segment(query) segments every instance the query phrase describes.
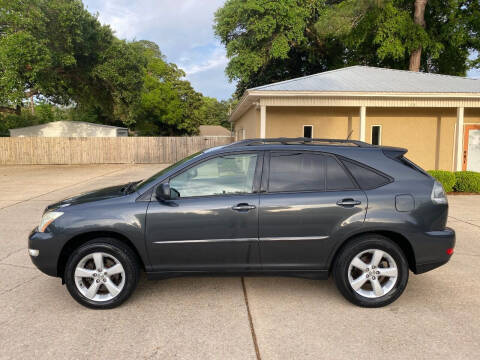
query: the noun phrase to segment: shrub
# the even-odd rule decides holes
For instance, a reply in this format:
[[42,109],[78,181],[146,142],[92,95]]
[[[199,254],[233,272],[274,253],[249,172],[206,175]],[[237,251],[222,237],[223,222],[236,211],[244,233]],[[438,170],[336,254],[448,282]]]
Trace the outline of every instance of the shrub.
[[439,170],[431,170],[427,172],[438,181],[441,183],[446,193],[447,192],[452,192],[456,183],[456,178],[454,173],[449,171]]
[[480,173],[471,171],[460,171],[455,173],[456,182],[454,186],[454,190],[460,192],[465,192],[480,193]]

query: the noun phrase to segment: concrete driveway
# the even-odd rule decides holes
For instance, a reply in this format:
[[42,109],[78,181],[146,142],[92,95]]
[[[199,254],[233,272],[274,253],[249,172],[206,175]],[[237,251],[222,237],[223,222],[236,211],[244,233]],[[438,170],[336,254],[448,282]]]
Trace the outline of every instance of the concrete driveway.
[[455,254],[448,265],[419,276],[411,275],[406,291],[394,304],[382,309],[365,309],[356,307],[345,301],[335,288],[333,281],[317,281],[289,278],[234,278],[179,278],[155,282],[142,279],[132,298],[120,308],[107,311],[91,311],[77,304],[58,279],[45,276],[33,267],[27,254],[26,239],[30,230],[37,225],[44,207],[51,202],[91,189],[143,178],[160,169],[164,165],[103,165],[95,166],[0,166],[0,354],[0,358],[28,359],[84,358],[109,359],[334,359],[470,359],[478,357],[480,342],[480,196],[451,196],[449,225],[457,230],[457,245]]

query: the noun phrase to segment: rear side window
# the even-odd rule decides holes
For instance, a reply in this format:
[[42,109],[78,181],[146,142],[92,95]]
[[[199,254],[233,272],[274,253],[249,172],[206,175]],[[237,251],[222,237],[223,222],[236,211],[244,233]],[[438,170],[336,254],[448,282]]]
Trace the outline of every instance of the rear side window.
[[390,182],[390,179],[386,176],[381,174],[370,168],[361,165],[355,162],[344,159],[341,159],[343,163],[353,176],[362,190],[363,188],[364,190],[377,188],[386,184]]
[[345,171],[336,159],[332,157],[327,157],[326,163],[327,173],[327,190],[333,191],[348,190],[356,189],[357,187],[349,175]]
[[278,152],[276,153],[271,153],[270,164],[270,170],[268,192],[287,192],[310,191],[325,191],[325,157],[319,154],[305,153]]

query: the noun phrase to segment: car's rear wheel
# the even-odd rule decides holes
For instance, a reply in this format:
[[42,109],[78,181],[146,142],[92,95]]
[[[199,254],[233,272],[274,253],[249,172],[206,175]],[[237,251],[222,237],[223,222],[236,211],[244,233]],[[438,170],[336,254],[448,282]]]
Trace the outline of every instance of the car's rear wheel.
[[397,244],[383,236],[369,233],[349,242],[341,251],[334,264],[333,274],[338,288],[347,300],[357,305],[365,307],[379,307],[387,305],[393,302],[401,295],[405,288],[408,280],[408,264],[404,254]]
[[139,276],[139,266],[135,255],[129,247],[116,239],[100,238],[88,242],[75,250],[68,259],[65,270],[65,280],[67,288],[73,298],[81,304],[90,308],[101,309],[113,308],[120,305],[131,295],[137,284]]

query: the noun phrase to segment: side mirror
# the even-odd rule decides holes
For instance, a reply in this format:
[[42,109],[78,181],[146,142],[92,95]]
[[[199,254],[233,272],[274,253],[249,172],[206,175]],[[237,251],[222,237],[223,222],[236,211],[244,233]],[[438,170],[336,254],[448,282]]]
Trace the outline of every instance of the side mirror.
[[163,183],[156,187],[156,195],[157,199],[164,200],[170,200],[171,198],[170,187],[168,183]]

